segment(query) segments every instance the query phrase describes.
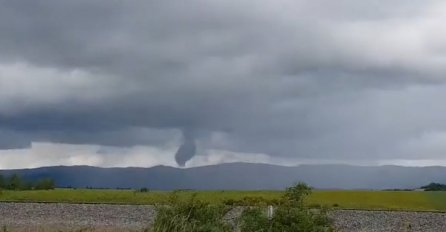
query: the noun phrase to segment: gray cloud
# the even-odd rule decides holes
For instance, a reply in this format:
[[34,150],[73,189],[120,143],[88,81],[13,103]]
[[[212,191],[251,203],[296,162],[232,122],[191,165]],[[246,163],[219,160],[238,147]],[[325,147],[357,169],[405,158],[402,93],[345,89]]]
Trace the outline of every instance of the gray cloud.
[[440,1],[408,1],[397,0],[380,2],[345,0],[334,3],[330,1],[260,1],[255,4],[249,1],[126,1],[82,0],[78,1],[32,0],[0,1],[0,148],[27,147],[33,141],[120,146],[147,145],[159,146],[174,141],[179,144],[181,129],[193,128],[199,150],[218,149],[239,152],[263,153],[273,156],[313,159],[432,159],[440,156],[443,147],[427,149],[427,144],[440,144],[446,125],[442,119],[446,117],[446,109],[443,105],[446,44],[442,27],[446,5]]

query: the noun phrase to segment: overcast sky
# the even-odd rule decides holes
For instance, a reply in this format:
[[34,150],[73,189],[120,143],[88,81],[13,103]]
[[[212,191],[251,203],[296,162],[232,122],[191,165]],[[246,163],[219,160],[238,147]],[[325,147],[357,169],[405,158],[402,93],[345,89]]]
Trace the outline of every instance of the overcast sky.
[[196,156],[186,162],[186,167],[237,161],[273,163],[291,165],[303,163],[346,163],[366,165],[394,164],[407,165],[431,165],[446,164],[446,33],[446,5],[445,1],[413,0],[362,1],[352,0],[187,0],[154,1],[128,0],[0,0],[0,168],[17,168],[56,165],[136,166],[177,165],[174,157],[182,143],[185,151],[196,151]]

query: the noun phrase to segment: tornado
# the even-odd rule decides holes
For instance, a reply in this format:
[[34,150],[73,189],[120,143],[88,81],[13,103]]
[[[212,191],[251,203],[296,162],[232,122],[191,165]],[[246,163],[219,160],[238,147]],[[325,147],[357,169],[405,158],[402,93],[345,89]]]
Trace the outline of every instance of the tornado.
[[196,147],[195,140],[191,133],[187,131],[183,131],[183,143],[179,148],[175,156],[175,159],[177,163],[180,167],[184,167],[187,161],[188,161],[194,157],[196,153]]

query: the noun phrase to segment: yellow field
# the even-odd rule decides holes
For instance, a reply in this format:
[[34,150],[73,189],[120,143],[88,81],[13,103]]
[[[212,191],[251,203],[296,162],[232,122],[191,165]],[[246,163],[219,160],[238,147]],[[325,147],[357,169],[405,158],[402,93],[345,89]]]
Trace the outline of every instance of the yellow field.
[[425,192],[403,191],[319,191],[313,193],[308,202],[312,203],[330,206],[337,205],[342,208],[361,209],[376,209],[399,210],[436,211],[446,211],[446,192]]
[[[436,211],[446,211],[446,192],[421,192],[399,191],[315,191],[307,200],[308,205],[313,206],[319,205],[323,206],[353,209],[374,209],[397,210]],[[0,201],[29,202],[55,202],[78,203],[97,203],[120,204],[154,204],[166,202],[170,196],[170,192],[165,192],[155,191],[144,193],[128,190],[106,190],[66,189],[55,189],[57,190],[39,191],[2,191],[0,194]],[[213,203],[223,203],[231,201],[240,201],[248,199],[248,202],[253,201],[272,201],[280,199],[282,192],[278,191],[179,191],[177,193],[180,198],[186,198],[196,194],[198,199]]]

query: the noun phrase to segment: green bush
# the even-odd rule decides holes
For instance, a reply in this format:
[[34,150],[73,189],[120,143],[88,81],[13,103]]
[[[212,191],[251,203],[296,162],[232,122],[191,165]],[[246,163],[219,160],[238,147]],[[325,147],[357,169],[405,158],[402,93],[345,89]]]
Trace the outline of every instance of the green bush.
[[138,192],[143,193],[147,193],[151,191],[147,188],[145,187],[143,188],[138,189]]
[[298,207],[303,207],[306,197],[311,194],[312,190],[309,186],[304,183],[300,182],[290,187],[286,188],[285,193],[283,197],[284,201],[291,206]]
[[265,211],[260,208],[251,208],[244,211],[240,219],[241,223],[240,227],[242,232],[321,232],[332,231],[331,223],[327,215],[327,210],[323,208],[319,209],[311,209],[304,206],[304,200],[311,192],[311,188],[303,183],[299,183],[291,187],[287,188],[283,197],[283,203],[276,207],[273,217],[270,220],[267,216]]
[[317,203],[314,203],[310,204],[306,207],[314,209],[318,209],[322,208],[322,205]]
[[240,228],[242,232],[269,232],[272,226],[270,221],[265,213],[262,209],[257,207],[255,208],[249,208],[244,210],[240,219],[241,223]]
[[[319,205],[316,210],[305,206],[304,202],[306,198],[311,192],[311,188],[302,182],[287,188],[281,200],[276,202],[275,211],[271,218],[268,218],[265,208],[267,200],[258,197],[244,198],[238,201],[230,200],[225,201],[225,204],[232,205],[242,204],[251,206],[244,211],[239,219],[239,227],[241,232],[324,232],[333,231],[331,227],[331,223],[327,215],[327,210]],[[229,208],[223,205],[213,205],[197,200],[195,194],[190,199],[181,201],[175,191],[170,197],[167,205],[162,205],[157,207],[157,216],[151,230],[153,232],[227,232],[232,231],[232,227],[225,223],[223,219]]]
[[231,227],[222,220],[228,209],[223,205],[213,205],[197,200],[195,194],[189,199],[185,201],[180,201],[177,195],[173,193],[169,200],[169,204],[164,206],[157,206],[157,215],[151,232],[227,232],[231,231]]

